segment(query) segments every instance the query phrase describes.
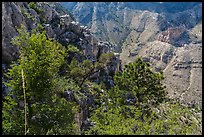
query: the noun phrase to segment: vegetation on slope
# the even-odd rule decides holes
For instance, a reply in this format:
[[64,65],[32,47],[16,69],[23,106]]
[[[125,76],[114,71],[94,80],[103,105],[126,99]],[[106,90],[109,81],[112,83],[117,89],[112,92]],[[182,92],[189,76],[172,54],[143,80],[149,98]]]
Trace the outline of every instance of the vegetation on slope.
[[[197,125],[202,120],[195,118],[193,109],[185,107],[178,103],[167,98],[164,87],[161,82],[163,78],[162,73],[157,73],[152,70],[147,63],[143,62],[140,57],[133,63],[127,64],[122,71],[114,74],[114,86],[109,90],[104,82],[99,83],[95,82],[94,75],[106,68],[105,67],[110,60],[112,54],[103,54],[95,64],[89,60],[79,61],[73,56],[70,62],[66,62],[67,54],[75,53],[80,54],[79,50],[73,46],[64,47],[56,41],[46,38],[45,31],[41,32],[33,31],[30,33],[26,32],[25,29],[19,29],[19,35],[13,39],[13,43],[19,47],[20,51],[20,58],[9,70],[6,76],[10,80],[5,84],[12,89],[3,99],[3,114],[2,118],[3,134],[15,134],[19,135],[24,134],[38,135],[76,134],[166,134],[197,134]],[[91,121],[91,125],[84,125],[86,119],[80,119],[76,117],[81,111],[86,109],[90,113],[86,115]],[[73,100],[67,99],[64,95],[64,91],[70,91],[74,93]],[[83,104],[84,100],[93,99],[90,104]]]

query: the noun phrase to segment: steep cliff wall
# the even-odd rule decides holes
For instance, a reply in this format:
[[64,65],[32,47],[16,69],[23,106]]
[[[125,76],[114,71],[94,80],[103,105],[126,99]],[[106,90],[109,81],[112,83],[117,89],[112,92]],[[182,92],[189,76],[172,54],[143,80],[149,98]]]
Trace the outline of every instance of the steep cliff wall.
[[[18,47],[10,43],[12,38],[18,35],[17,30],[22,23],[29,32],[39,24],[43,25],[47,33],[47,37],[52,38],[64,45],[74,44],[83,52],[82,56],[76,58],[80,61],[88,59],[94,62],[98,60],[96,59],[103,53],[107,53],[112,52],[113,45],[108,42],[102,42],[95,38],[87,27],[82,25],[78,22],[76,22],[72,15],[62,7],[59,3],[45,2],[36,2],[34,7],[29,4],[30,3],[24,2],[3,2],[2,5],[2,12],[3,10],[2,17],[2,57],[2,73],[6,72],[11,62],[16,60],[19,56],[19,52]],[[118,71],[120,67],[120,61],[118,56],[114,56],[111,61],[110,65],[106,67],[106,76],[107,76],[113,71]],[[107,80],[107,81],[111,81],[112,77],[106,77]],[[2,88],[8,91],[3,84],[2,83]],[[6,80],[2,76],[3,81]]]
[[74,17],[70,13],[63,9],[59,3],[55,3],[39,2],[36,3],[36,8],[31,7],[28,2],[4,2],[2,5],[2,26],[3,30],[2,31],[2,60],[4,64],[8,64],[12,61],[17,59],[19,55],[18,48],[10,43],[11,39],[17,35],[17,29],[22,23],[29,31],[34,28],[39,24],[43,25],[47,33],[47,37],[58,40],[61,44],[66,45],[73,43],[79,47],[83,52],[86,58],[94,61],[98,55],[99,49],[104,52],[111,52],[111,44],[98,41],[91,33],[89,29],[85,26],[80,25],[80,23],[75,21]]

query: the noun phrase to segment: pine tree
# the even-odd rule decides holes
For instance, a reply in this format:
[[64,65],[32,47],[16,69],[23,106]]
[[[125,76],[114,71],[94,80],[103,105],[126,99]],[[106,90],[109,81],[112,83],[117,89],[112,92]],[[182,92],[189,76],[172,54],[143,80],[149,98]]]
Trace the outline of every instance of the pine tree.
[[162,73],[157,73],[152,70],[147,63],[143,62],[141,58],[138,58],[135,62],[130,64],[126,65],[122,72],[118,72],[114,77],[115,86],[110,90],[104,92],[101,96],[103,101],[98,108],[94,110],[91,114],[92,125],[89,130],[85,132],[86,134],[103,135],[157,135],[194,134],[198,130],[196,124],[192,121],[194,113],[191,109],[183,106],[177,102],[172,102],[166,95],[163,84],[161,83],[163,78]]
[[113,99],[115,98],[123,104],[128,104],[129,101],[126,100],[131,100],[139,107],[145,108],[149,108],[151,106],[155,106],[164,101],[166,96],[166,93],[164,89],[166,87],[162,84],[162,80],[164,79],[162,72],[155,72],[151,69],[149,64],[147,62],[143,62],[141,58],[142,57],[138,57],[134,63],[128,63],[130,64],[124,66],[124,68],[122,72],[118,72],[114,77],[115,87],[110,91]]

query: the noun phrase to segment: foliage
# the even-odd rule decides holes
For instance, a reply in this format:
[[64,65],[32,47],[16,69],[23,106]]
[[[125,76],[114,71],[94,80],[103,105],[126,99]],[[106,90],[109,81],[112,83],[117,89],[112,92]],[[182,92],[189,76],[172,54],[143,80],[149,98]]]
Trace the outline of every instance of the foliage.
[[[100,57],[98,62],[93,62],[89,60],[84,60],[81,62],[77,61],[77,59],[73,57],[69,65],[68,63],[65,68],[66,68],[66,77],[70,78],[68,79],[73,79],[77,85],[81,88],[83,88],[84,83],[87,81],[91,81],[93,82],[96,77],[96,74],[103,70],[110,61],[113,56],[113,54],[111,53],[102,53]],[[75,47],[73,45],[69,45],[67,50],[68,54],[73,53],[79,52],[79,50]]]
[[[102,105],[100,108],[96,109],[91,118],[92,119],[93,127],[91,127],[91,129],[85,132],[86,134],[103,135],[125,135],[132,134],[132,131],[131,126],[133,129],[135,122],[135,120],[127,115],[126,114],[125,109],[127,109],[127,106],[126,108],[124,107],[116,106],[113,104],[105,104],[107,105]],[[141,113],[138,109],[138,113],[140,114]]]
[[45,30],[43,26],[41,24],[37,24],[36,30],[41,33]]
[[124,70],[122,72],[118,72],[114,77],[115,86],[111,90],[104,92],[101,96],[103,101],[98,108],[91,112],[91,118],[93,126],[91,126],[89,130],[85,131],[85,134],[104,135],[145,135],[150,135],[163,134],[167,135],[184,134],[195,134],[198,127],[195,122],[191,120],[194,113],[191,109],[185,107],[178,103],[168,101],[164,90],[164,86],[160,83],[163,78],[162,73],[157,73],[152,70],[147,63],[143,62],[140,57],[133,63],[131,63],[125,66]]
[[177,102],[170,102],[170,101],[159,105],[157,109],[158,110],[159,110],[156,114],[159,120],[155,121],[154,134],[162,134],[160,133],[167,134],[175,135],[174,134],[178,135],[185,134],[198,134],[195,132],[198,132],[198,123],[193,120],[196,119],[200,120],[199,119],[195,114],[197,113],[194,109],[186,107],[181,104]]
[[37,2],[31,2],[27,5],[29,5],[29,7],[33,9],[39,14],[43,12],[43,10],[38,7],[36,3]]
[[164,90],[165,87],[161,83],[164,78],[162,74],[163,73],[158,73],[153,71],[149,66],[148,62],[143,62],[141,58],[139,56],[136,61],[133,63],[128,63],[130,64],[124,66],[124,68],[122,72],[118,72],[114,77],[115,86],[110,92],[110,97],[115,100],[119,101],[119,103],[126,104],[128,104],[127,99],[135,100],[134,101],[134,103],[139,107],[145,108],[149,108],[151,106],[155,106],[164,101],[166,96],[166,92]]
[[[24,114],[26,113],[28,120],[27,134],[32,135],[52,135],[75,134],[80,134],[111,135],[115,134],[122,135],[152,135],[163,134],[167,135],[188,134],[195,134],[199,128],[198,124],[201,124],[201,119],[196,116],[194,110],[183,106],[176,102],[172,102],[166,98],[165,86],[161,83],[164,78],[162,72],[158,73],[153,71],[150,67],[148,63],[142,61],[140,56],[136,61],[125,66],[123,71],[117,72],[114,76],[114,85],[111,89],[107,90],[106,85],[99,79],[98,75],[107,68],[111,64],[114,57],[114,53],[104,53],[94,62],[87,60],[78,61],[76,55],[81,52],[77,47],[71,44],[64,47],[56,41],[47,38],[42,26],[38,24],[38,28],[30,33],[24,29],[26,28],[18,29],[19,35],[12,40],[13,44],[18,46],[20,51],[20,57],[15,64],[12,64],[6,76],[9,80],[5,84],[12,89],[8,95],[4,97],[3,104],[2,118],[3,134],[11,134],[20,135],[24,134]],[[79,110],[88,111],[85,118],[89,117],[92,122],[92,126],[87,126],[83,120],[77,122],[75,115]],[[22,104],[23,98],[22,76],[21,71],[24,71],[25,84],[26,90],[26,100],[27,104]],[[64,91],[73,92],[73,99],[71,103],[65,99]],[[72,54],[77,54],[71,57],[70,62],[66,62],[67,56]],[[34,2],[29,2],[32,8]],[[25,106],[28,111],[24,112]],[[60,75],[63,71],[64,75]],[[81,121],[82,125],[79,124]]]
[[[91,118],[94,124],[90,129],[85,132],[86,134],[103,135],[178,135],[195,134],[198,127],[197,127],[196,123],[192,121],[194,112],[190,109],[184,107],[179,104],[164,103],[166,104],[161,104],[166,107],[164,111],[162,112],[158,112],[152,111],[150,115],[144,115],[143,110],[136,108],[138,107],[132,106],[126,106],[124,105],[120,106],[116,106],[113,104],[104,105],[94,111]],[[182,120],[180,119],[185,118]]]
[[105,64],[106,64],[110,63],[112,58],[114,57],[114,53],[110,52],[111,53],[102,53],[99,58],[99,62]]
[[[80,62],[74,57],[73,57],[70,63],[66,64],[67,65],[63,68],[66,69],[64,76],[65,78],[68,82],[66,83],[69,83],[69,88],[68,86],[67,91],[71,91],[74,95],[74,99],[81,107],[81,109],[85,109],[89,114],[85,114],[84,116],[87,117],[95,109],[99,107],[103,102],[103,93],[102,84],[98,85],[95,81],[98,77],[99,72],[103,69],[104,69],[105,65],[104,63],[108,62],[110,58],[108,57],[107,56],[104,60],[103,58],[103,63],[99,61],[97,62],[92,62],[89,60],[84,60]],[[85,123],[81,128],[82,135],[87,126]],[[69,47],[68,49],[68,54],[75,53],[76,50],[69,50]]]
[[[3,102],[3,134],[24,134],[24,114],[23,107],[27,107],[28,127],[27,134],[45,134],[52,129],[54,134],[74,134],[75,127],[74,124],[74,107],[76,104],[71,103],[63,99],[56,97],[57,92],[62,92],[63,88],[58,87],[60,83],[63,79],[59,77],[59,69],[64,62],[64,59],[66,55],[64,47],[56,41],[47,39],[44,30],[42,33],[35,30],[33,30],[31,34],[26,31],[24,27],[20,29],[18,29],[19,35],[15,37],[12,41],[13,44],[18,46],[20,50],[20,57],[15,64],[11,65],[11,68],[6,75],[9,81],[5,83],[12,91],[4,98],[8,100]],[[26,91],[26,106],[18,103],[23,100],[22,79],[21,72],[22,68],[24,70],[24,74]]]
[[36,21],[36,18],[29,13],[23,8],[21,8],[21,14],[22,12],[23,16],[28,18],[29,19],[33,19],[31,20]]
[[[32,116],[30,120],[29,120],[27,132],[28,135],[44,135],[50,130],[52,130],[54,135],[67,134],[76,134],[76,126],[74,122],[74,115],[77,111],[76,104],[71,103],[62,98],[56,97],[55,96],[51,97],[53,100],[49,102],[41,103],[36,103],[32,104]],[[17,101],[16,101],[12,98],[10,96],[6,96],[7,102],[3,103],[3,114],[2,118],[3,120],[2,124],[3,130],[3,134],[16,135],[20,135],[24,134],[24,112],[18,105]]]
[[55,97],[53,95],[52,99],[54,99],[50,102],[47,102],[43,104],[34,104],[33,107],[33,113],[35,114],[32,118],[30,124],[29,130],[29,134],[35,134],[44,135],[50,130],[52,130],[54,135],[69,134],[75,134],[76,126],[74,122],[74,114],[76,113],[77,109],[75,108],[76,104],[74,106],[74,104],[67,101],[63,98]]
[[28,95],[26,96],[31,96],[35,99],[44,97],[44,98],[48,95],[49,95],[52,90],[53,86],[53,80],[58,77],[58,72],[60,67],[64,61],[65,51],[63,47],[58,43],[54,41],[47,40],[45,33],[45,31],[41,33],[36,32],[30,35],[29,33],[24,30],[19,30],[19,36],[12,40],[12,43],[20,48],[20,58],[18,61],[19,65],[15,64],[11,67],[13,68],[8,71],[7,77],[11,79],[7,85],[12,87],[13,92],[14,90],[16,95],[22,95],[21,73],[21,69],[25,70],[24,71],[24,75],[26,82],[26,91]]
[[75,45],[71,44],[70,43],[67,47],[67,52],[70,53],[79,53],[80,51]]
[[2,134],[5,135],[15,135],[24,134],[24,112],[23,110],[18,108],[18,104],[11,96],[7,96],[3,99],[5,99],[2,104],[3,105],[2,116]]

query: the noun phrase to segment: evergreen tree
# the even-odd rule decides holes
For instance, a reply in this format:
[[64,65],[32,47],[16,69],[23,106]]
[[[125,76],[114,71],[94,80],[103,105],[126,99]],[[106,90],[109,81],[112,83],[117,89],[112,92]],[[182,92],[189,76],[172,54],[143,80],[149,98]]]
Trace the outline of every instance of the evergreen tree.
[[128,63],[130,64],[124,66],[124,68],[122,72],[118,72],[114,77],[115,86],[114,87],[110,92],[110,96],[113,100],[117,100],[116,102],[124,104],[128,104],[131,102],[138,106],[138,107],[147,108],[147,109],[151,106],[155,106],[164,101],[166,96],[166,94],[165,89],[164,91],[165,86],[163,86],[162,81],[164,78],[162,72],[158,73],[153,71],[148,63],[142,61],[141,57],[138,57],[134,63]]
[[[162,73],[157,73],[152,70],[147,63],[143,62],[141,58],[138,58],[135,62],[130,64],[126,65],[122,72],[116,73],[114,77],[115,86],[110,90],[103,93],[105,95],[101,95],[103,101],[97,109],[93,111],[91,115],[92,125],[89,130],[85,132],[86,134],[107,135],[105,134],[112,135],[143,135],[168,134],[172,135],[179,134],[192,134],[196,132],[197,128],[195,123],[191,121],[192,117],[194,113],[191,109],[185,107],[178,103],[170,102],[164,90],[164,87],[161,82],[163,78]],[[185,117],[183,121],[181,119]]]

